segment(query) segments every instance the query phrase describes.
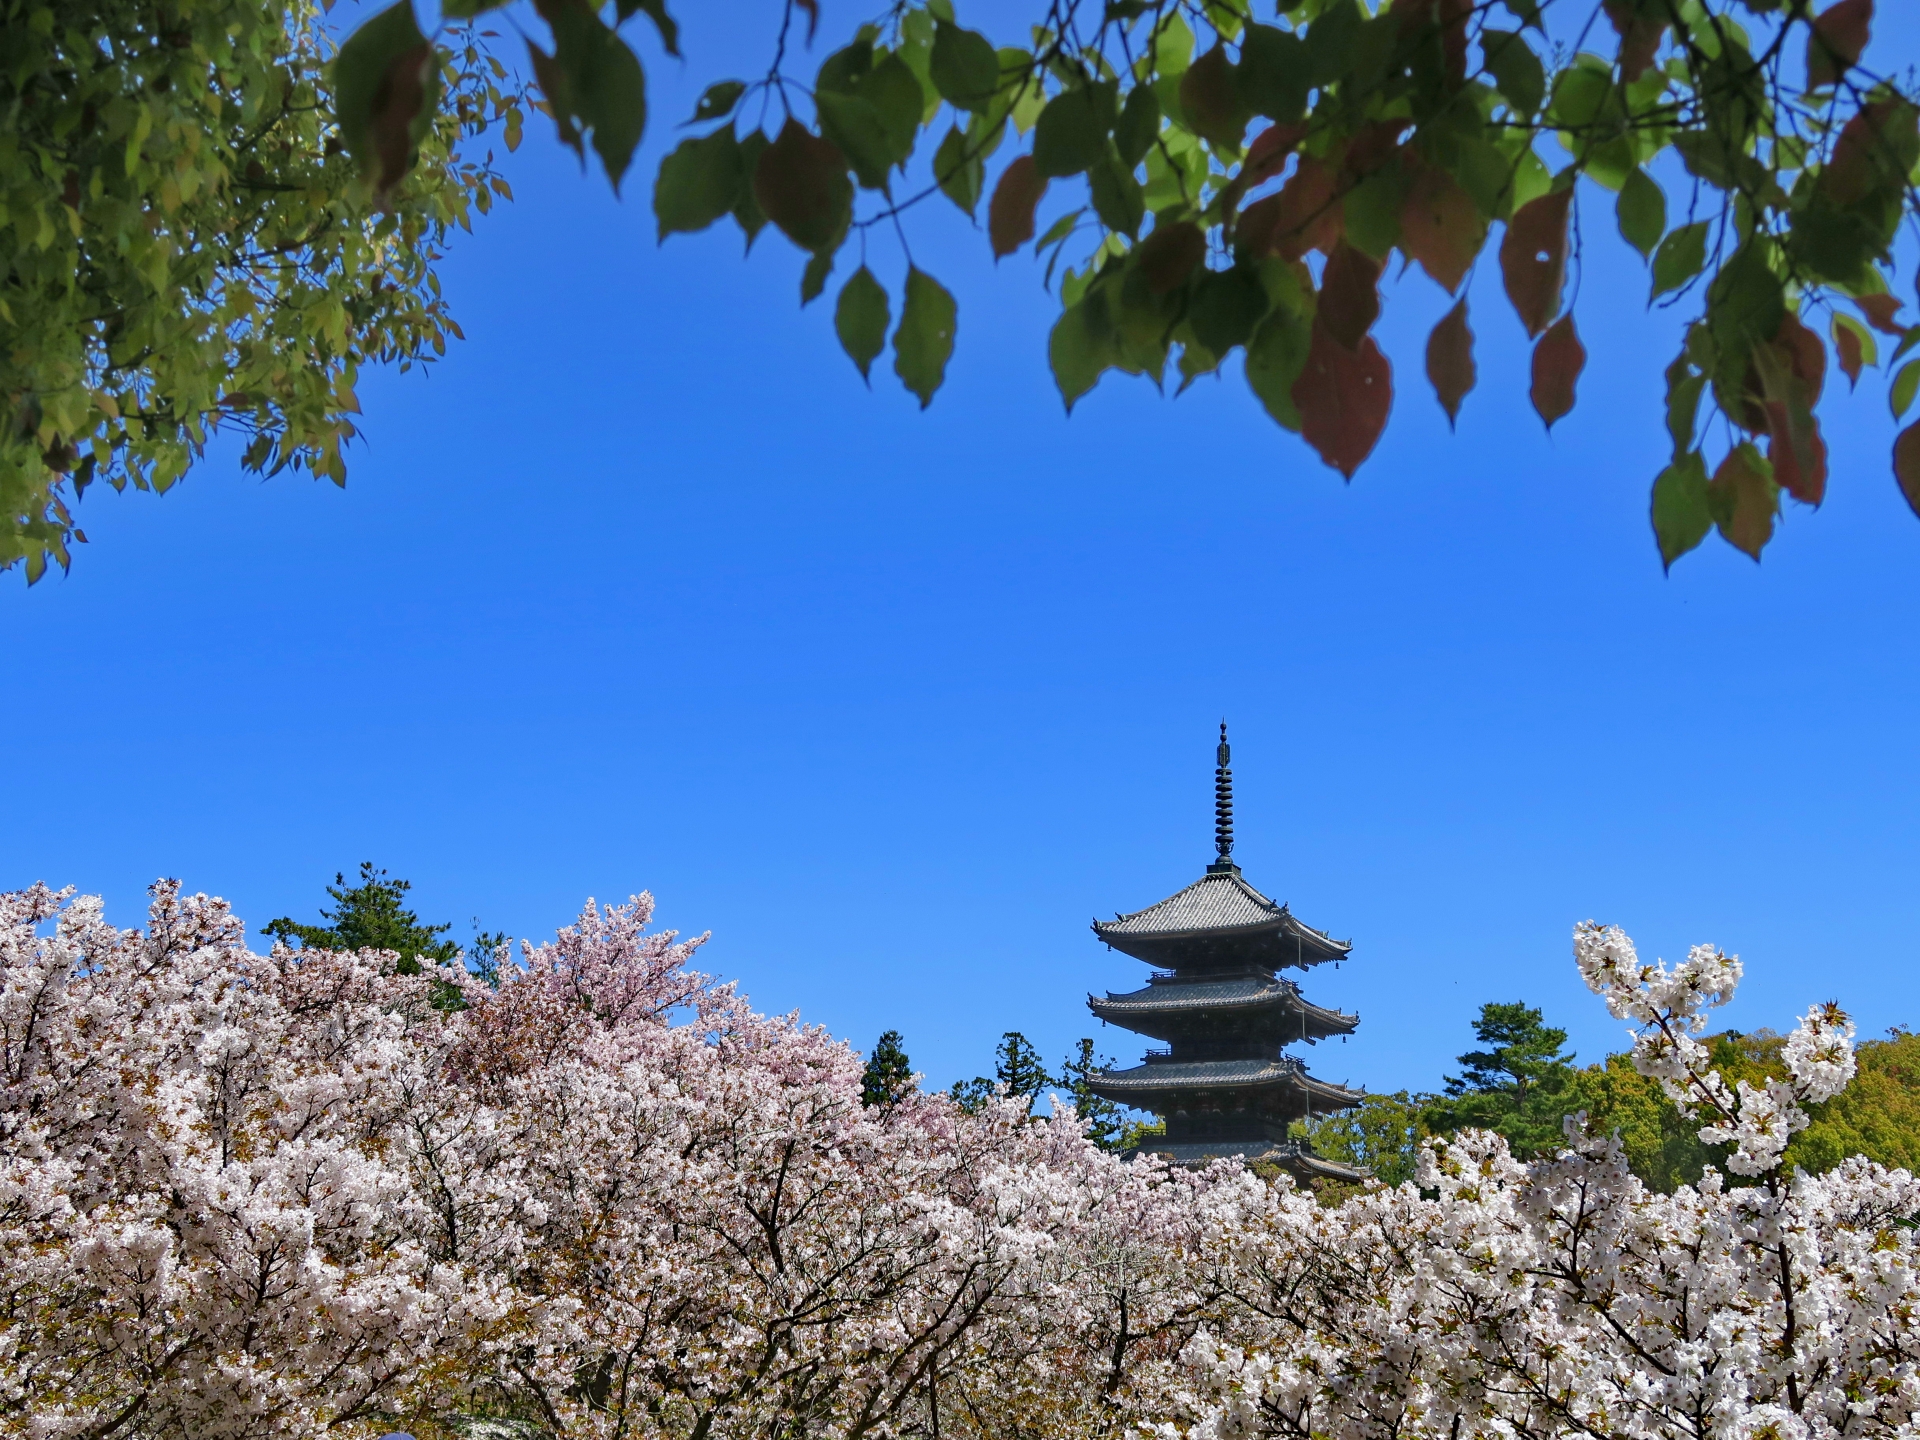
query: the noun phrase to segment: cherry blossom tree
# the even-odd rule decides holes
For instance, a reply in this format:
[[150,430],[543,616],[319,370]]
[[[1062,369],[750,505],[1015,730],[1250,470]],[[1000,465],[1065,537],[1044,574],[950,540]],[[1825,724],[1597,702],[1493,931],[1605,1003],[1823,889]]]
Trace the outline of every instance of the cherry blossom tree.
[[1739,961],[1703,946],[1674,968],[1643,965],[1619,930],[1580,926],[1574,956],[1589,984],[1635,1031],[1634,1062],[1731,1151],[1729,1174],[1662,1196],[1629,1173],[1617,1142],[1571,1123],[1563,1147],[1526,1164],[1485,1131],[1424,1149],[1414,1181],[1370,1188],[1335,1206],[1223,1162],[1196,1174],[1102,1152],[1069,1109],[1031,1120],[1023,1097],[1003,1095],[970,1112],[941,1094],[863,1106],[859,1056],[795,1016],[769,1017],[689,965],[701,941],[649,930],[651,899],[596,906],[485,986],[451,963],[404,974],[393,952],[251,951],[224,904],[163,882],[143,932],[108,926],[98,901],[40,887],[0,898],[0,1429],[35,1440],[452,1433],[473,1417],[500,1417],[549,1437],[1014,1437],[1018,1440],[1372,1440],[1390,1436],[1781,1437],[1910,1434],[1919,1398],[1914,1176],[1854,1159],[1817,1178],[1787,1170],[1786,1140],[1852,1076],[1851,1026],[1834,1006],[1813,1008],[1784,1046],[1787,1080],[1727,1086],[1696,1037],[1739,980]]

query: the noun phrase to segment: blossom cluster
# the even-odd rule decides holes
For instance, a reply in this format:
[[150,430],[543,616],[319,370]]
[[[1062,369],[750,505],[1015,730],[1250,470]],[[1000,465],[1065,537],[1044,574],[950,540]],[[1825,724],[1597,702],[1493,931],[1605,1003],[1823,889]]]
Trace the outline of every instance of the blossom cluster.
[[1857,1159],[1820,1178],[1783,1170],[1784,1137],[1852,1075],[1851,1027],[1832,1006],[1810,1011],[1785,1047],[1790,1083],[1730,1091],[1706,1063],[1700,1015],[1732,994],[1739,962],[1703,947],[1673,971],[1641,965],[1619,931],[1580,926],[1575,960],[1615,1014],[1639,1027],[1636,1057],[1731,1143],[1730,1172],[1670,1196],[1650,1193],[1627,1171],[1617,1144],[1573,1125],[1560,1154],[1522,1165],[1497,1137],[1474,1133],[1427,1151],[1417,1181],[1332,1204],[1226,1163],[1198,1173],[1101,1153],[1065,1109],[1033,1122],[1016,1101],[968,1114],[941,1095],[863,1106],[858,1055],[795,1017],[769,1017],[689,966],[700,942],[649,930],[651,900],[596,907],[486,987],[453,966],[407,976],[382,952],[252,951],[224,904],[159,884],[143,932],[108,926],[97,901],[39,888],[0,898],[0,1432],[41,1440],[458,1434],[483,1421],[557,1438],[939,1437],[1033,1440],[1386,1440],[1390,1437],[1818,1437],[1909,1433],[1920,1410],[1920,1288],[1910,1218],[1920,1213],[1920,1181]]

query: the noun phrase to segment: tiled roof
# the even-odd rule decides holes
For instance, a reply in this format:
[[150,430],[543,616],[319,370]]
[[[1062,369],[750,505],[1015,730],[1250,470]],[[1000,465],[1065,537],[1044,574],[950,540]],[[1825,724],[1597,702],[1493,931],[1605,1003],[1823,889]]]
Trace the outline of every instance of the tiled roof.
[[1103,999],[1089,998],[1090,1007],[1103,1016],[1141,1016],[1200,1011],[1239,1012],[1282,1006],[1305,1013],[1333,1031],[1354,1028],[1359,1017],[1306,1003],[1293,985],[1267,976],[1257,975],[1225,979],[1157,983],[1132,992],[1108,995]]
[[1357,1104],[1365,1098],[1363,1093],[1309,1077],[1300,1063],[1283,1057],[1255,1059],[1151,1063],[1127,1069],[1100,1071],[1089,1079],[1095,1091],[1116,1098],[1121,1094],[1143,1094],[1159,1091],[1203,1089],[1243,1089],[1279,1086],[1311,1093],[1316,1100]]
[[1170,1143],[1149,1138],[1141,1147],[1141,1153],[1163,1156],[1173,1164],[1198,1168],[1219,1159],[1239,1158],[1247,1164],[1273,1164],[1302,1176],[1310,1175],[1355,1182],[1370,1178],[1370,1171],[1326,1159],[1295,1143],[1278,1143],[1269,1141]]
[[1236,869],[1214,870],[1165,900],[1110,921],[1094,921],[1093,928],[1100,939],[1120,950],[1155,963],[1179,964],[1183,954],[1190,963],[1203,956],[1235,954],[1245,961],[1276,967],[1289,964],[1310,965],[1346,957],[1352,946],[1303,924],[1283,905],[1274,902],[1246,882]]
[[1135,936],[1186,934],[1194,931],[1251,927],[1278,922],[1286,908],[1273,902],[1234,873],[1211,873],[1163,901],[1109,922],[1097,922],[1095,927],[1102,935]]

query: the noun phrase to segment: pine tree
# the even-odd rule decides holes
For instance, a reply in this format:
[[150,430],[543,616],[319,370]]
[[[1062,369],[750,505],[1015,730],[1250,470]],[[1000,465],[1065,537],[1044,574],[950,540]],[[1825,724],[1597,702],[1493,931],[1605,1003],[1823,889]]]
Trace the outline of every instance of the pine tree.
[[896,1030],[889,1030],[881,1035],[868,1059],[862,1078],[862,1102],[864,1106],[890,1108],[913,1088],[913,1076],[908,1056],[903,1047],[901,1034]]
[[1087,1138],[1104,1150],[1118,1150],[1127,1127],[1124,1108],[1117,1103],[1095,1093],[1090,1086],[1091,1077],[1098,1071],[1112,1067],[1112,1057],[1095,1057],[1093,1039],[1083,1037],[1077,1043],[1077,1048],[1063,1063],[1058,1082],[1071,1094],[1076,1115],[1085,1125]]
[[951,1098],[967,1113],[978,1112],[1001,1086],[1009,1097],[1025,1097],[1029,1107],[1054,1082],[1041,1063],[1038,1052],[1020,1031],[1005,1032],[996,1050],[995,1074],[991,1080],[984,1076],[954,1083],[949,1092]]
[[359,885],[348,888],[343,874],[336,874],[335,885],[326,887],[337,908],[320,912],[326,925],[307,925],[284,916],[267,924],[261,933],[300,947],[346,951],[377,949],[392,951],[399,956],[398,973],[420,974],[422,958],[435,963],[450,963],[460,956],[460,946],[443,938],[451,925],[422,925],[417,915],[402,903],[412,884],[404,879],[389,879],[386,872],[367,861],[360,866]]
[[1426,1124],[1436,1134],[1468,1128],[1488,1129],[1504,1136],[1517,1154],[1527,1156],[1551,1150],[1562,1142],[1564,1116],[1580,1108],[1572,1053],[1563,1051],[1567,1031],[1544,1024],[1541,1010],[1516,1002],[1484,1004],[1474,1026],[1476,1038],[1490,1049],[1467,1052],[1457,1058],[1465,1073],[1447,1078],[1444,1094],[1427,1107]]

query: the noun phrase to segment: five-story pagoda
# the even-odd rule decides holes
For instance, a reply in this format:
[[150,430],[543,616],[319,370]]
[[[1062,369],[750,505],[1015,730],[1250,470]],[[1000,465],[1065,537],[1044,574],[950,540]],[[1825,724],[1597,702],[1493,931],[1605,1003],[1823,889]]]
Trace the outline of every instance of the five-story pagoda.
[[1276,972],[1345,959],[1352,946],[1306,926],[1245,881],[1233,859],[1230,752],[1222,723],[1216,770],[1216,859],[1199,880],[1153,906],[1092,925],[1097,936],[1112,947],[1156,967],[1146,988],[1087,1001],[1095,1016],[1123,1028],[1167,1043],[1168,1048],[1149,1052],[1139,1067],[1099,1072],[1090,1082],[1096,1094],[1163,1118],[1167,1134],[1145,1147],[1184,1165],[1230,1156],[1283,1167],[1300,1178],[1361,1179],[1366,1172],[1316,1156],[1309,1145],[1287,1138],[1290,1122],[1355,1107],[1365,1094],[1315,1078],[1284,1047],[1353,1031],[1359,1017],[1306,1002],[1297,984]]

